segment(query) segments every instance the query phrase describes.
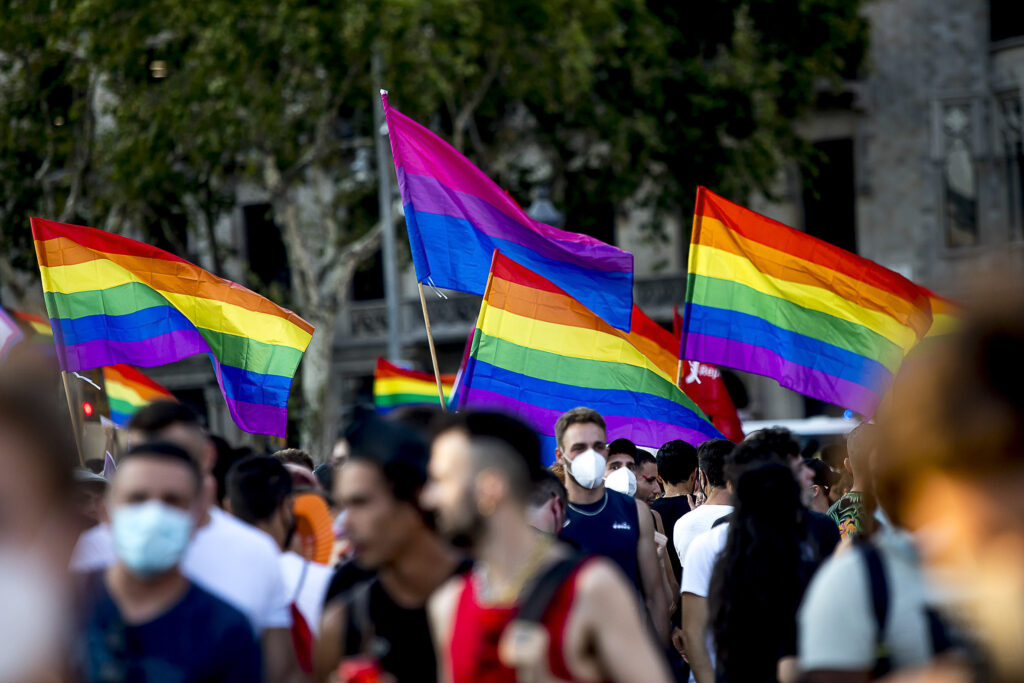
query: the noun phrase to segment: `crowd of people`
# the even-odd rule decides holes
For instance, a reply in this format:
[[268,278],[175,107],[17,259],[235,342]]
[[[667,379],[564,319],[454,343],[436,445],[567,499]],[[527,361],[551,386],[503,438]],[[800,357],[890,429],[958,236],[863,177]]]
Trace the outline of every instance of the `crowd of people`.
[[113,472],[80,468],[70,425],[37,379],[7,369],[0,377],[0,674],[0,682],[113,681],[694,681],[698,682],[1015,681],[1024,678],[1024,496],[1024,391],[1015,372],[1024,343],[1024,305],[980,318],[915,360],[897,380],[889,412],[855,428],[844,441],[812,454],[785,428],[760,429],[736,444],[719,438],[695,446],[675,439],[652,453],[609,431],[602,415],[584,406],[567,411],[555,423],[556,453],[543,454],[536,432],[514,416],[480,410],[449,414],[422,407],[362,416],[344,430],[331,454],[309,454],[294,448],[267,455],[236,448],[210,435],[190,408],[175,402],[154,402],[135,414]]

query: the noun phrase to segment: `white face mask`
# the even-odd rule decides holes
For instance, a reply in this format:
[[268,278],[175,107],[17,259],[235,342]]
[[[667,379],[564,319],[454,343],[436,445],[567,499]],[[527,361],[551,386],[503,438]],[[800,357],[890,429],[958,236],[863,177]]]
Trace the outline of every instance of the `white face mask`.
[[637,488],[637,479],[633,472],[626,467],[621,467],[608,475],[605,479],[605,483],[606,487],[629,496],[634,496]]
[[576,456],[569,464],[569,473],[578,484],[588,489],[594,489],[602,484],[606,465],[606,458],[593,449],[588,450]]
[[0,681],[31,680],[52,665],[62,641],[62,625],[65,621],[67,608],[64,603],[61,583],[45,564],[34,557],[32,553],[0,545],[0,616]]

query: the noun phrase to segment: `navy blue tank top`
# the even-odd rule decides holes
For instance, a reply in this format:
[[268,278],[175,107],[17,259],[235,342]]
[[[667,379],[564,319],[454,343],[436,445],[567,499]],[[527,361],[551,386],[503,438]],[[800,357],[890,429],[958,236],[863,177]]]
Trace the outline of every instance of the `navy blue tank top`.
[[638,513],[634,498],[606,488],[604,497],[593,504],[569,504],[565,522],[560,537],[574,541],[584,553],[606,556],[617,563],[642,595],[642,589],[639,578],[637,549],[639,536]]

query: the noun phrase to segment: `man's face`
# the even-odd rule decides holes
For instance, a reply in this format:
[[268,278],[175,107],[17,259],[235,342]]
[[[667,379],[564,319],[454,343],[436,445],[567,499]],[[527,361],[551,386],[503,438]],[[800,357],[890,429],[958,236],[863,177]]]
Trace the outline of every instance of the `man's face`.
[[200,488],[191,471],[183,464],[157,457],[136,457],[128,460],[121,464],[109,487],[107,509],[111,517],[120,506],[139,504],[154,500],[188,513],[197,519],[199,514]]
[[479,531],[482,521],[479,514],[473,489],[474,472],[470,439],[464,432],[454,429],[442,433],[433,441],[428,469],[429,478],[421,499],[423,506],[435,513],[438,530],[447,538],[458,545],[469,545]]
[[106,486],[99,482],[77,482],[75,492],[75,508],[81,519],[88,525],[87,529],[100,523],[102,514],[103,502],[106,491]]
[[346,533],[354,548],[357,562],[365,568],[379,568],[393,561],[416,532],[428,533],[417,510],[410,504],[396,500],[383,474],[375,464],[359,460],[349,460],[341,467],[335,489],[335,494],[341,504],[347,511],[344,524]]
[[576,423],[568,427],[564,433],[561,443],[556,454],[567,467],[578,455],[590,449],[594,450],[603,456],[607,457],[608,450],[605,430],[595,423]]
[[635,474],[637,473],[634,460],[629,454],[621,453],[616,453],[607,457],[605,476],[615,471],[624,467]]
[[648,504],[653,503],[661,493],[661,489],[658,479],[658,471],[656,463],[647,461],[641,464],[636,472],[637,482],[637,489],[634,497]]
[[813,470],[804,463],[804,459],[801,456],[797,455],[789,458],[788,462],[791,469],[798,484],[801,494],[801,503],[805,506],[809,506],[813,497],[813,491],[812,489],[814,474]]

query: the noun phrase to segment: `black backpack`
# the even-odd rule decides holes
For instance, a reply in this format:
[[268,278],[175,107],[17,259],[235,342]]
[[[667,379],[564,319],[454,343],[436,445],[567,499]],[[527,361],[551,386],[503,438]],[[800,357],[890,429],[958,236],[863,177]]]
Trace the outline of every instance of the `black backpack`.
[[[862,557],[868,574],[872,610],[875,618],[876,632],[875,642],[876,652],[875,664],[872,671],[872,679],[878,679],[892,671],[892,665],[888,645],[886,641],[885,632],[888,619],[890,598],[889,586],[880,553],[875,545],[861,537],[857,537],[854,546]],[[924,612],[928,623],[933,656],[949,651],[954,645],[950,630],[944,619],[932,607],[925,607]]]

